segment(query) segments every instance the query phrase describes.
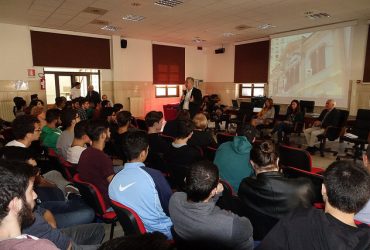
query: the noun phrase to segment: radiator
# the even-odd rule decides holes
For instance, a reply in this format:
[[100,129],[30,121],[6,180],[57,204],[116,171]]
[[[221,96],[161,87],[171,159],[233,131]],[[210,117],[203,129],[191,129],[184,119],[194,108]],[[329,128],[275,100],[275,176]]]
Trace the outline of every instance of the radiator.
[[10,122],[14,120],[15,117],[14,116],[13,112],[14,102],[10,101],[1,101],[0,104],[0,116],[3,120],[10,121]]
[[144,117],[144,99],[141,97],[129,97],[129,103],[130,107],[129,108],[132,115],[136,117]]

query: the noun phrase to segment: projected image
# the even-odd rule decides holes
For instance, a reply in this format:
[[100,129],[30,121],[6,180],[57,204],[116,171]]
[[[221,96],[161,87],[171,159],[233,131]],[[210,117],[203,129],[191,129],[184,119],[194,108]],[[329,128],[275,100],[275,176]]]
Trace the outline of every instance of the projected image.
[[349,64],[350,35],[351,27],[342,28],[315,32],[272,39],[271,44],[269,82],[270,83],[269,94],[275,98],[279,98],[289,97],[288,104],[291,97],[315,99],[319,99],[334,98],[343,101],[342,105],[347,102],[349,79],[348,80]]

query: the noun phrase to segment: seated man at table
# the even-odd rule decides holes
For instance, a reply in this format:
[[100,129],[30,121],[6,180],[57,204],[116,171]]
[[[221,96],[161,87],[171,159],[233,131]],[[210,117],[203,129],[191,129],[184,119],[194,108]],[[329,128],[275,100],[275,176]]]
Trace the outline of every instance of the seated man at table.
[[171,196],[169,207],[171,218],[174,224],[174,230],[179,237],[184,240],[202,243],[209,247],[220,249],[228,248],[233,249],[253,249],[253,230],[250,221],[245,217],[240,217],[228,211],[220,209],[216,204],[216,202],[223,191],[223,187],[219,180],[218,168],[210,162],[206,161],[201,161],[191,165],[186,177],[185,192],[176,192]]
[[321,113],[317,120],[315,120],[312,127],[304,130],[304,135],[305,135],[308,147],[309,148],[305,149],[311,153],[313,153],[319,149],[314,145],[317,144],[318,140],[317,136],[324,133],[325,129],[329,126],[337,126],[337,125],[339,121],[340,115],[339,111],[335,108],[336,104],[336,102],[332,99],[330,99],[326,101],[325,108]]
[[352,161],[335,161],[325,170],[322,191],[323,197],[325,204],[325,212],[314,208],[297,209],[284,218],[282,218],[263,240],[257,249],[263,250],[264,249],[272,250],[277,249],[298,249],[302,250],[309,249],[370,249],[370,228],[366,225],[361,225],[357,226],[354,221],[354,216],[366,203],[370,197],[370,176],[369,172]]
[[253,126],[247,125],[243,128],[238,129],[237,136],[233,137],[233,141],[222,143],[217,150],[215,157],[214,162],[217,166],[220,172],[221,179],[225,180],[230,183],[236,193],[243,178],[253,175],[254,173],[253,169],[250,162],[250,152],[252,148],[252,144],[255,139],[257,131]]

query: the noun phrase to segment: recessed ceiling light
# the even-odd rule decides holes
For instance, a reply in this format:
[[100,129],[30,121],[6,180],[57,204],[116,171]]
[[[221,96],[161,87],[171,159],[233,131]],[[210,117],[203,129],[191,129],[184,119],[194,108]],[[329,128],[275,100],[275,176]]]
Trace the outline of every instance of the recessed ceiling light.
[[226,32],[222,34],[224,37],[230,37],[236,35],[234,33],[230,32]]
[[98,15],[103,15],[107,13],[109,11],[104,9],[92,7],[88,7],[82,11],[82,12]]
[[244,30],[252,27],[246,25],[242,24],[243,25],[239,25],[234,28],[237,30],[241,30],[239,31]]
[[132,21],[140,21],[144,19],[145,19],[145,17],[137,15],[127,14],[129,15],[124,15],[126,16],[122,17],[123,20]]
[[113,32],[117,31],[119,28],[111,25],[107,25],[100,28],[103,30],[105,30]]
[[199,37],[194,37],[194,40],[193,38],[192,42],[197,43],[207,42],[205,41],[207,40],[202,39]]
[[183,3],[182,1],[176,0],[157,0],[154,4],[159,6],[172,8],[178,5]]
[[264,30],[272,28],[275,28],[276,26],[269,24],[262,24],[258,26],[257,25],[257,29]]
[[331,16],[330,14],[323,12],[315,11],[317,12],[313,11],[307,11],[305,12],[304,13],[305,17],[311,19],[315,19],[326,18],[330,18]]
[[132,4],[131,2],[131,6],[136,7],[138,7],[142,5],[138,2],[133,2]]

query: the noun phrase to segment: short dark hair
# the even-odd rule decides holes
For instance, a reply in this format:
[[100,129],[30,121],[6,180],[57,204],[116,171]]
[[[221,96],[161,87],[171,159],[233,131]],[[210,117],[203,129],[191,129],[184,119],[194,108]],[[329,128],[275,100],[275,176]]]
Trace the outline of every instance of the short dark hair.
[[59,107],[61,105],[65,102],[66,102],[66,99],[62,97],[56,97],[55,100],[55,105]]
[[189,111],[187,110],[181,110],[177,113],[176,120],[190,120],[191,117]]
[[16,140],[23,139],[26,137],[27,133],[34,133],[35,127],[34,123],[40,123],[40,122],[36,117],[29,115],[20,115],[15,118],[12,124],[12,130],[14,137]]
[[108,100],[103,100],[101,103],[101,105],[103,108],[107,106],[105,105],[108,105],[110,101]]
[[103,120],[107,120],[108,116],[112,116],[113,112],[114,114],[114,109],[111,107],[103,107],[101,111],[101,117],[99,117]]
[[155,124],[153,123],[159,123],[163,117],[163,113],[160,111],[151,111],[147,113],[145,117],[145,123],[147,127],[151,127]]
[[117,103],[113,105],[114,110],[116,113],[120,111],[123,107],[124,106],[120,103]]
[[87,135],[87,132],[88,120],[84,120],[79,122],[75,125],[74,130],[74,137],[78,139],[82,139],[82,136]]
[[118,126],[120,127],[125,126],[130,122],[132,118],[132,114],[128,111],[120,111],[120,113],[119,111],[117,115],[116,113],[116,118]]
[[77,111],[77,110],[69,108],[65,108],[61,113],[60,117],[62,124],[64,130],[72,125],[72,121],[76,119]]
[[261,168],[266,167],[273,164],[276,164],[277,159],[277,155],[274,144],[273,143],[269,141],[265,141],[260,144],[256,145],[253,146],[250,154],[250,158],[257,166]]
[[79,103],[81,107],[85,102],[89,102],[89,100],[88,99],[83,97],[79,97]]
[[188,172],[186,176],[185,187],[188,199],[194,202],[200,202],[206,199],[214,188],[217,187],[219,180],[219,173],[218,169],[216,165],[209,161],[201,161],[191,164]]
[[257,134],[257,130],[256,128],[252,126],[247,124],[247,125],[239,127],[238,127],[237,131],[237,135],[240,136],[245,136],[251,144],[253,141]]
[[0,222],[7,216],[9,211],[8,208],[10,201],[16,197],[26,200],[25,193],[28,187],[30,178],[35,176],[37,173],[37,169],[26,163],[12,161],[2,160],[1,158],[0,163]]
[[147,149],[149,144],[148,137],[147,133],[145,131],[137,130],[132,130],[134,131],[130,131],[126,132],[124,138],[123,136],[122,145],[122,149],[126,156],[128,161],[130,161],[139,157],[139,156],[142,151]]
[[345,213],[358,213],[370,198],[370,174],[361,164],[350,161],[336,161],[329,165],[329,166],[324,173],[324,178],[323,182],[326,188],[328,202],[334,207]]
[[58,120],[59,119],[61,114],[61,110],[54,108],[52,109],[50,109],[46,111],[46,118],[45,118],[47,123],[50,123],[54,121],[54,120]]
[[109,124],[105,121],[98,120],[96,121],[89,121],[87,126],[86,133],[92,141],[98,141],[101,135],[109,128]]
[[31,152],[30,149],[21,147],[13,146],[7,146],[0,149],[0,159],[2,159],[12,161],[16,161],[25,162],[31,159],[34,159],[34,157]]
[[177,133],[176,138],[185,138],[189,136],[192,131],[193,133],[193,131],[195,127],[194,123],[190,120],[179,120],[177,124]]

